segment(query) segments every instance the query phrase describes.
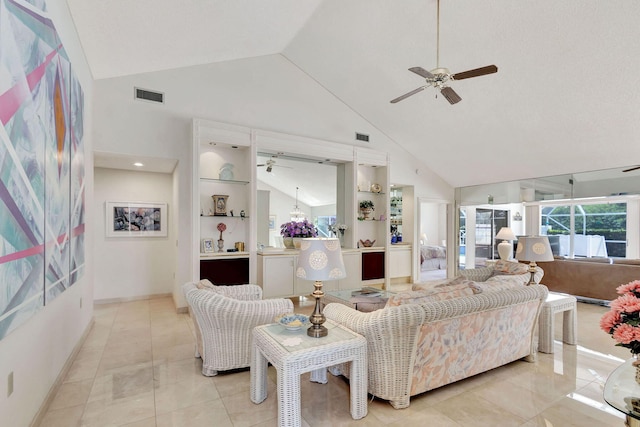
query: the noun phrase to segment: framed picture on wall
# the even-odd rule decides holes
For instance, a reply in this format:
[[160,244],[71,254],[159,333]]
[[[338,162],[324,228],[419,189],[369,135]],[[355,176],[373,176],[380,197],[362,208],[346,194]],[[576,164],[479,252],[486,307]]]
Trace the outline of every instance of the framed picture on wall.
[[276,215],[269,215],[269,230],[275,230],[276,224]]
[[165,237],[168,235],[167,210],[167,203],[127,202],[105,202],[106,210],[105,220],[107,237]]

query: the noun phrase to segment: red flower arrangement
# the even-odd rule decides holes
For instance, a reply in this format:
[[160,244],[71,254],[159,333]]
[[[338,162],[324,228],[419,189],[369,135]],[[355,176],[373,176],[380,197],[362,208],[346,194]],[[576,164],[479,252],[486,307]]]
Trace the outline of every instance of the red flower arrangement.
[[610,303],[611,310],[603,315],[600,321],[600,328],[611,335],[617,342],[617,346],[628,348],[634,356],[640,354],[640,280],[636,280],[616,288],[618,294],[622,295]]
[[220,233],[220,240],[222,240],[222,234],[226,229],[226,225],[223,223],[218,223],[217,228],[217,229]]

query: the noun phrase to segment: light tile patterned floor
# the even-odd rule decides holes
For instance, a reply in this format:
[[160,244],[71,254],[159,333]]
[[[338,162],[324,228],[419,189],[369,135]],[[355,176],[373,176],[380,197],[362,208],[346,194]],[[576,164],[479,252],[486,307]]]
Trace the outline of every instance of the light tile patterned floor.
[[[187,314],[177,314],[171,298],[156,299],[96,306],[94,325],[42,420],[41,427],[100,426],[158,427],[173,426],[277,426],[276,372],[270,367],[269,398],[259,406],[249,400],[249,371],[226,373],[210,378],[200,375],[201,361],[193,357],[194,338],[193,326]],[[349,412],[348,385],[343,379],[329,375],[329,384],[323,385],[302,380],[302,413],[304,426],[460,426],[522,426],[526,427],[607,426],[623,427],[622,416],[603,402],[602,389],[607,375],[631,354],[626,350],[615,346],[613,340],[598,328],[599,317],[608,309],[600,306],[578,303],[578,346],[563,345],[560,340],[561,327],[556,330],[555,354],[540,354],[539,361],[533,364],[520,361],[412,398],[410,408],[395,411],[387,402],[376,399],[370,402],[368,416],[360,421],[351,420]],[[295,300],[297,312],[311,313],[313,300]],[[561,326],[562,317],[559,313],[556,324]]]

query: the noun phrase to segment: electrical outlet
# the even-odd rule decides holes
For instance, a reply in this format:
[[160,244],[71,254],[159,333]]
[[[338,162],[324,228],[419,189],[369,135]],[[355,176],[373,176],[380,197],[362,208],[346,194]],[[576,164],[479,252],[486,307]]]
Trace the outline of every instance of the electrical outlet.
[[10,397],[13,392],[14,388],[14,376],[13,372],[10,372],[7,378],[7,397]]

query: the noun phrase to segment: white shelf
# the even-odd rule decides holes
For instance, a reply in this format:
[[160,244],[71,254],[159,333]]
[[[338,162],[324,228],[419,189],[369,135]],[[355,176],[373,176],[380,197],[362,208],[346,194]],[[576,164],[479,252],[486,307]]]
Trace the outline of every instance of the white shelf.
[[227,180],[208,178],[200,177],[200,181],[211,182],[223,184],[245,185],[249,184],[251,182],[247,181],[231,180]]

